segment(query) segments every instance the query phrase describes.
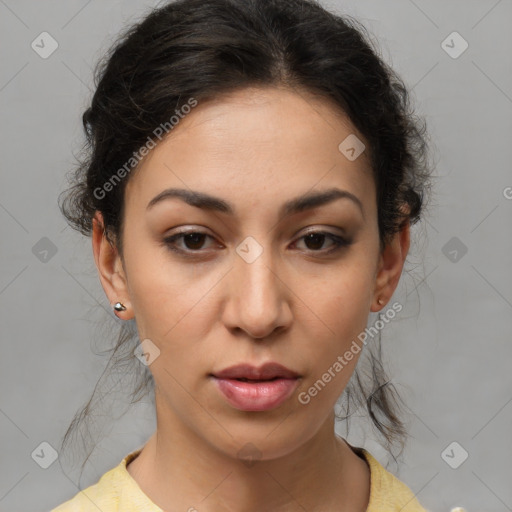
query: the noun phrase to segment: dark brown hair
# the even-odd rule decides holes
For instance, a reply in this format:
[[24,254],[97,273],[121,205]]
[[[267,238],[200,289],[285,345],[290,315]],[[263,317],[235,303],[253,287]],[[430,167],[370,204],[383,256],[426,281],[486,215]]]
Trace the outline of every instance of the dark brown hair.
[[[377,190],[378,224],[381,249],[408,220],[413,224],[419,220],[429,187],[430,168],[428,162],[425,122],[413,112],[407,88],[394,71],[384,62],[363,25],[349,16],[335,15],[311,0],[178,0],[153,10],[141,21],[126,30],[98,64],[95,71],[95,92],[90,105],[82,115],[86,141],[71,180],[71,187],[62,193],[59,204],[70,225],[85,235],[91,235],[93,216],[98,209],[103,215],[106,234],[116,244],[121,255],[124,189],[131,172],[105,195],[97,193],[155,133],[155,128],[165,123],[193,98],[200,103],[224,93],[251,86],[283,86],[324,96],[344,111],[365,139]],[[387,378],[380,361],[380,338],[372,342],[377,352],[369,351],[369,369],[363,377],[359,364],[344,394],[347,405],[345,419],[361,405],[365,405],[372,422],[389,447],[396,441],[403,442],[406,432],[398,413],[398,394]],[[132,323],[123,326],[102,378],[120,368],[138,381],[133,388],[131,403],[138,400],[154,386],[151,374],[132,354],[138,340]],[[88,403],[76,416],[65,435],[63,446],[76,429],[91,416],[91,410],[104,398],[97,385]]]

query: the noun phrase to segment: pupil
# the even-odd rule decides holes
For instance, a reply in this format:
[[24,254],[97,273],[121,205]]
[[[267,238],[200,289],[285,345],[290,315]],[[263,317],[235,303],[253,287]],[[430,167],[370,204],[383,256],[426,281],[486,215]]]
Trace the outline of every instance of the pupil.
[[[325,235],[321,234],[313,233],[312,234],[306,235],[305,242],[309,249],[318,249],[322,247],[325,236]],[[320,242],[315,248],[315,239],[318,243],[319,240]],[[313,246],[312,248],[308,242],[310,242],[313,241]]]
[[[185,235],[185,241],[187,248],[192,249],[199,249],[202,245],[203,239],[205,235],[201,233],[190,233]],[[192,247],[190,246],[190,242],[192,243]]]

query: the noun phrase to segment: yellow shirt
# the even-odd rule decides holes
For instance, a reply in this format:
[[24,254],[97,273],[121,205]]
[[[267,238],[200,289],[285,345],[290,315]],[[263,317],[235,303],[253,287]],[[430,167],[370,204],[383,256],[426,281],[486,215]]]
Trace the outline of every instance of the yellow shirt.
[[[49,512],[163,512],[161,508],[154,504],[143,492],[126,468],[127,464],[136,457],[142,451],[142,447],[124,457],[118,465],[105,473],[98,482],[79,492],[71,499]],[[409,488],[391,473],[386,470],[370,453],[361,448],[351,447],[355,452],[363,456],[369,465],[371,478],[369,504],[366,512],[427,512],[418,502]]]

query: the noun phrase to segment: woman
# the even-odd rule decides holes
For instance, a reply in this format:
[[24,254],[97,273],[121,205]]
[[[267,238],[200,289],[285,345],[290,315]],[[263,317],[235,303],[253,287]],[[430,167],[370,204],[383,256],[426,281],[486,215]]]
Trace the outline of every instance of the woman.
[[[135,320],[140,345],[135,352],[154,383],[157,429],[144,446],[132,452],[97,482],[53,511],[291,511],[423,511],[413,493],[364,449],[352,446],[334,433],[334,405],[348,386],[361,354],[368,350],[365,332],[370,312],[380,312],[389,322],[403,305],[389,302],[400,278],[410,243],[410,225],[420,218],[428,182],[424,129],[410,111],[407,92],[399,78],[378,58],[357,22],[336,16],[308,0],[181,0],[155,10],[122,37],[99,68],[97,91],[83,117],[89,149],[61,206],[70,224],[92,238],[93,252],[102,286],[118,318],[125,321]],[[387,441],[402,437],[403,429],[378,360],[373,360],[371,395],[365,397],[371,420]]]

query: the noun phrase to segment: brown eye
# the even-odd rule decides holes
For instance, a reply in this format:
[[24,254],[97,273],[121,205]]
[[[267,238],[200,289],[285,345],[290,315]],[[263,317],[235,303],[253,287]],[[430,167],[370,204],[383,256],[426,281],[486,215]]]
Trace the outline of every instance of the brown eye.
[[[201,252],[204,247],[205,240],[208,238],[214,238],[204,232],[189,231],[191,232],[178,233],[164,239],[164,244],[170,249],[176,252],[185,253],[190,252],[188,253]],[[182,240],[183,244],[177,244],[177,240]]]
[[189,233],[182,236],[186,247],[192,250],[197,250],[201,248],[204,242],[205,237],[208,236],[203,233]]
[[[328,232],[317,231],[315,232],[311,232],[303,236],[300,240],[304,240],[307,249],[313,252],[318,252],[329,253],[342,248],[342,247],[350,245],[350,242],[341,237]],[[326,240],[330,240],[331,244],[330,248],[322,249]]]
[[305,243],[308,248],[309,249],[313,250],[317,250],[321,249],[324,243],[326,238],[326,234],[317,233],[313,233],[305,236],[304,239]]
[[[164,243],[168,249],[181,254],[188,255],[201,254],[208,248],[204,246],[206,240],[210,239],[214,240],[214,238],[206,233],[194,231],[178,233],[164,239]],[[332,233],[319,231],[308,233],[298,240],[303,241],[306,247],[306,251],[322,254],[329,254],[349,245],[352,242],[345,239]],[[325,248],[326,241],[332,242]]]

